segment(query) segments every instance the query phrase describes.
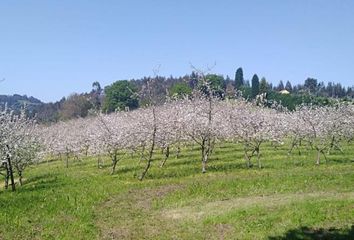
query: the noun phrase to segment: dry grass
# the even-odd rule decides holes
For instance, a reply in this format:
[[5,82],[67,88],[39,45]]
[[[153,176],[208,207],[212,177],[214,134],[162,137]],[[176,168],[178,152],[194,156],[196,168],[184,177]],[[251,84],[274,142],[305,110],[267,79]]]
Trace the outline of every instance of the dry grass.
[[161,213],[163,217],[170,219],[177,220],[185,220],[187,219],[196,221],[209,216],[214,216],[221,215],[228,212],[235,210],[243,209],[256,206],[263,207],[269,207],[278,206],[304,201],[309,201],[317,199],[328,200],[350,200],[354,201],[354,192],[347,192],[343,193],[333,192],[314,192],[310,193],[279,194],[267,196],[260,196],[242,197],[230,199],[219,201],[208,202],[197,206],[191,206],[174,209],[170,209],[166,210]]

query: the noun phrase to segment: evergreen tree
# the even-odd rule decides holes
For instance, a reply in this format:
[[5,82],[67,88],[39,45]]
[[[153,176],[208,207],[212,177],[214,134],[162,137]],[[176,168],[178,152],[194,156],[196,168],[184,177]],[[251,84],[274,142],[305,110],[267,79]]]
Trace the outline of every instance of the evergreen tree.
[[327,84],[326,91],[328,95],[328,96],[333,97],[334,97],[334,86],[333,88],[334,83],[330,82]]
[[278,85],[277,90],[280,91],[284,90],[284,84],[282,80],[281,79]]
[[266,93],[268,90],[268,84],[265,78],[266,77],[262,77],[260,83],[260,93]]
[[293,88],[292,90],[292,86],[290,82],[291,81],[287,81],[285,87],[286,90],[290,92],[292,92]]
[[317,84],[317,79],[312,78],[308,78],[305,80],[304,87],[304,88],[310,92],[311,93],[315,93],[317,90],[318,85]]
[[98,81],[94,81],[96,82],[93,82],[92,87],[93,88],[92,92],[96,92],[100,94],[101,94],[102,90],[100,83]]
[[97,81],[92,84],[92,88],[93,88],[90,94],[90,96],[92,104],[96,110],[100,109],[101,107],[102,94],[103,90],[101,87],[100,83]]
[[242,85],[243,87],[244,83],[243,70],[241,67],[237,69],[235,76],[235,85],[236,89],[238,89],[239,90]]
[[254,98],[259,94],[260,88],[259,78],[258,78],[257,74],[253,74],[255,75],[252,78],[252,97]]

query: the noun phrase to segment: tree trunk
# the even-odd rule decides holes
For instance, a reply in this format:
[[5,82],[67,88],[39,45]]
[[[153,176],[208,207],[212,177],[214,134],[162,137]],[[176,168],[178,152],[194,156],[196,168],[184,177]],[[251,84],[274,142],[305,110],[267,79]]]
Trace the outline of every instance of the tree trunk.
[[[11,182],[12,190],[12,191],[16,191],[15,183],[13,174],[13,170],[11,160],[11,158],[9,154],[7,154],[7,158],[9,173]],[[7,148],[9,151],[9,147],[7,144]]]
[[262,167],[260,157],[260,153],[258,149],[257,151],[257,156],[258,166],[261,170]]
[[206,140],[204,139],[202,140],[201,151],[202,169],[202,173],[206,173],[206,167],[205,158],[205,154],[206,148],[205,150]]
[[323,149],[321,152],[325,159],[325,164],[329,163],[328,162],[328,159]]
[[6,168],[5,183],[5,189],[8,189],[9,180],[10,174],[8,167],[8,165],[6,162]]
[[208,160],[209,154],[209,150],[206,150],[203,157],[202,164],[202,173],[206,173],[207,162]]
[[176,152],[176,159],[179,159],[181,150],[180,146],[178,144]]
[[152,141],[151,146],[149,151],[149,155],[148,157],[146,166],[142,174],[139,178],[140,181],[142,181],[147,173],[151,165],[152,160],[154,151],[155,149],[155,144],[157,131],[156,116],[155,108],[153,108],[153,113],[154,123],[152,135]]
[[69,166],[69,153],[66,153],[66,168],[70,167]]
[[292,159],[294,161],[292,161],[295,166],[296,164],[294,157],[293,159],[292,152],[295,146],[295,140],[293,140],[291,144],[291,146],[287,153],[289,161],[291,162]]
[[118,163],[117,157],[117,153],[114,153],[114,155],[112,161],[113,165],[112,163],[112,170],[111,174],[112,176],[115,172],[117,163]]
[[151,146],[149,153],[149,155],[148,159],[147,164],[142,174],[139,179],[141,182],[145,177],[145,176],[149,169],[151,165],[153,154],[155,146],[155,140],[156,130],[154,130],[154,134],[152,135],[154,135],[153,139],[154,139]]
[[101,156],[98,156],[97,161],[97,167],[100,169],[102,166],[101,160]]
[[165,164],[168,158],[169,158],[170,152],[170,148],[168,145],[165,151],[165,157],[160,166],[162,168]]
[[251,159],[248,155],[246,150],[244,150],[244,156],[246,163],[246,167],[249,168],[250,168],[252,164],[251,163]]
[[145,152],[146,144],[143,144],[141,153],[139,163],[141,163],[145,157],[145,153],[144,155]]
[[23,184],[22,179],[23,179],[22,175],[22,171],[18,171],[19,179],[20,186],[24,185]]
[[320,165],[320,154],[321,154],[319,150],[317,150],[317,156],[316,165]]
[[208,160],[209,154],[210,154],[212,149],[211,134],[211,129],[212,117],[212,96],[210,96],[208,100],[209,100],[208,120],[208,130],[206,138],[202,140],[202,173],[206,173],[207,162]]

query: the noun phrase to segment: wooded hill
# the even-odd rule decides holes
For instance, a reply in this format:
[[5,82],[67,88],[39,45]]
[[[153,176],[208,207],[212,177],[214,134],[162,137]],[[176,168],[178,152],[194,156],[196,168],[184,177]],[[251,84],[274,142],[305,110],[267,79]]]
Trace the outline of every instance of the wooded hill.
[[[44,103],[33,97],[22,96],[16,94],[12,96],[0,95],[0,107],[7,107],[18,112],[25,106],[30,117],[35,117],[40,122],[56,122],[60,120],[66,120],[81,117],[86,117],[92,111],[110,112],[137,108],[148,104],[146,88],[146,83],[152,77],[144,77],[140,79],[124,80],[119,80],[108,86],[102,87],[99,82],[92,83],[92,91],[87,93],[75,93],[54,103]],[[212,74],[208,74],[207,78],[213,88],[217,91],[220,98],[234,98],[236,94],[241,94],[245,98],[251,100],[255,98],[258,94],[263,94],[270,103],[276,101],[291,110],[295,109],[297,105],[311,103],[317,105],[328,105],[339,99],[347,101],[351,101],[354,97],[354,87],[345,87],[338,83],[330,82],[326,84],[313,78],[307,78],[303,84],[292,85],[290,81],[285,82],[281,81],[275,86],[264,77],[260,78],[255,73],[250,81],[244,77],[242,68],[238,68],[234,78],[227,76]],[[157,104],[161,104],[170,98],[177,98],[190,95],[192,91],[199,88],[197,79],[199,73],[194,72],[181,77],[168,77],[156,76],[152,82],[154,101]]]

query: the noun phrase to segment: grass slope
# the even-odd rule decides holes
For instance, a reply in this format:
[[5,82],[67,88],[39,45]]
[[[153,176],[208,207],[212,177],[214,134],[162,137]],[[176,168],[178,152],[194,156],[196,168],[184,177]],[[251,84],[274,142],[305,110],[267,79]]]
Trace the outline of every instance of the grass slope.
[[95,159],[89,158],[80,161],[72,160],[70,167],[66,169],[63,162],[59,161],[44,163],[31,167],[25,174],[25,185],[14,192],[0,190],[0,239],[327,239],[354,239],[354,150],[352,146],[345,146],[345,154],[335,153],[329,156],[329,163],[318,166],[314,166],[315,152],[309,152],[303,155],[295,155],[291,158],[287,157],[285,148],[281,148],[276,151],[270,146],[266,146],[262,153],[264,169],[246,169],[242,156],[241,145],[224,144],[216,148],[208,167],[208,173],[202,175],[199,152],[191,147],[182,151],[182,156],[178,159],[171,157],[164,168],[158,168],[162,156],[158,155],[145,181],[140,182],[136,179],[143,166],[133,157],[128,157],[120,162],[117,173],[111,177],[108,158],[104,169],[97,169]]

